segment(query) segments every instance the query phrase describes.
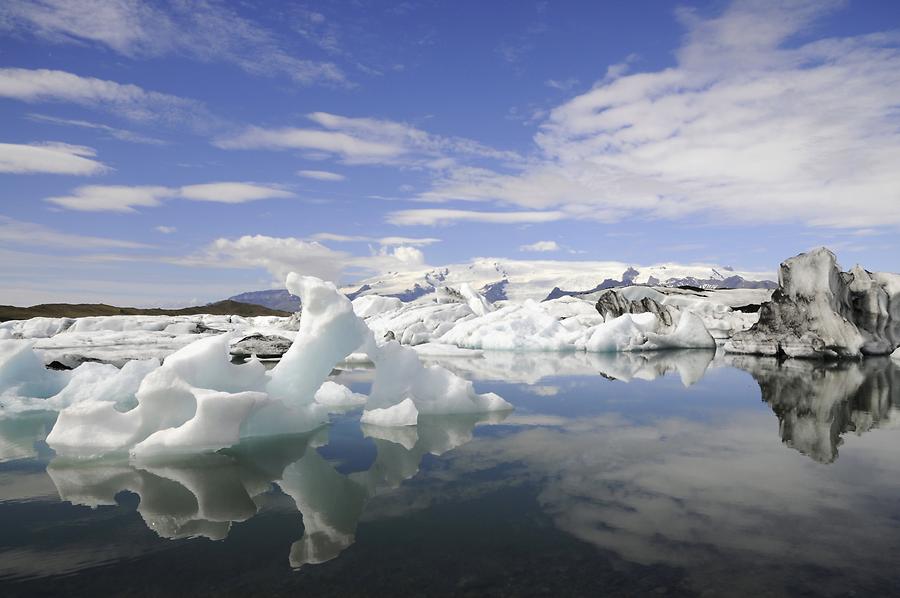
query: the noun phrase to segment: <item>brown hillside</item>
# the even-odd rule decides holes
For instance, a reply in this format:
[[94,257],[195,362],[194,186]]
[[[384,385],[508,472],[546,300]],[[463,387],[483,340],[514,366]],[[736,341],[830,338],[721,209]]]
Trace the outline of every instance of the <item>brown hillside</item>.
[[34,317],[74,317],[128,315],[164,315],[168,316],[208,314],[215,315],[264,316],[290,316],[290,313],[257,305],[226,300],[206,305],[175,309],[118,307],[102,304],[44,304],[28,307],[0,306],[0,321],[28,319]]

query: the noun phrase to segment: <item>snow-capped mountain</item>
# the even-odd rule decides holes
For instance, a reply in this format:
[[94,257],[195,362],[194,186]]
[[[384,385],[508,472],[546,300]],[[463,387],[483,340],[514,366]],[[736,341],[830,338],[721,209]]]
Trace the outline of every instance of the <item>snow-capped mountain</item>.
[[390,272],[363,280],[342,289],[347,295],[356,296],[371,294],[396,296],[406,301],[431,292],[438,286],[458,286],[464,282],[490,296],[489,300],[507,299],[521,301],[526,299],[543,300],[555,289],[562,294],[637,284],[668,286],[692,286],[702,288],[775,288],[774,275],[769,272],[737,271],[729,267],[700,264],[684,265],[669,263],[643,266],[611,261],[576,261],[516,260],[493,258],[478,258],[469,263],[399,272]]

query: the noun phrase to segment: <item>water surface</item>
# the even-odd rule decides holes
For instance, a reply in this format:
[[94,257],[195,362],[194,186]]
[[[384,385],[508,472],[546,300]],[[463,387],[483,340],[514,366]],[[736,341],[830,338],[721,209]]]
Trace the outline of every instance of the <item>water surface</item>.
[[[65,593],[71,595],[277,594],[336,595],[754,595],[900,595],[900,415],[900,368],[887,358],[832,365],[745,357],[718,357],[697,351],[636,355],[565,355],[490,353],[481,358],[444,360],[442,364],[474,381],[478,392],[495,391],[517,407],[509,416],[424,417],[416,428],[384,429],[359,425],[359,410],[334,417],[331,424],[308,434],[248,441],[220,454],[168,462],[74,461],[55,457],[42,441],[56,416],[41,413],[0,421],[0,587],[3,596]],[[337,380],[365,393],[372,373],[363,368],[339,372]]]

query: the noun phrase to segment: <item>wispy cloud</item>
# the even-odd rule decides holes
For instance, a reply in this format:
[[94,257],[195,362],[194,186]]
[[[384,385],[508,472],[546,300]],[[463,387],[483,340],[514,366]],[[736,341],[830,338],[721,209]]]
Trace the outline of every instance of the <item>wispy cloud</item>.
[[434,238],[419,238],[395,236],[381,237],[376,237],[360,235],[347,235],[323,232],[314,234],[309,238],[320,241],[349,242],[363,242],[376,243],[383,246],[396,246],[400,245],[413,246],[425,246],[440,242],[442,239]]
[[194,128],[203,129],[217,121],[201,102],[172,95],[146,90],[138,86],[90,77],[85,77],[64,71],[43,69],[0,68],[0,96],[30,103],[55,102],[66,102],[112,112],[129,119],[140,122],[163,122],[187,124]]
[[897,226],[900,222],[900,205],[896,191],[900,183],[900,134],[897,99],[900,95],[900,33],[892,32],[787,44],[800,32],[809,30],[816,20],[841,6],[842,2],[737,2],[708,20],[687,9],[677,13],[688,31],[674,66],[659,71],[627,74],[625,68],[614,68],[590,90],[555,108],[539,128],[532,162],[519,172],[461,169],[439,179],[421,198],[432,201],[462,200],[492,202],[543,210],[558,209],[578,217],[613,221],[632,216],[673,219],[689,216],[733,223],[797,222],[813,226],[846,227]]
[[0,214],[0,243],[20,247],[48,247],[83,250],[88,249],[94,250],[101,249],[144,249],[151,246],[145,244],[129,241],[65,233],[38,224],[17,220]]
[[0,9],[0,22],[15,30],[25,32],[54,43],[99,44],[129,58],[148,58],[171,55],[180,55],[202,62],[223,62],[232,64],[251,74],[269,76],[285,76],[300,84],[326,83],[333,84],[346,84],[345,76],[335,64],[303,58],[270,30],[242,15],[231,5],[214,0],[169,1],[158,5],[137,0],[108,0],[100,3],[95,0],[7,0]]
[[4,173],[25,174],[45,174],[90,175],[98,174],[109,170],[107,166],[94,159],[96,152],[91,148],[57,142],[46,142],[38,144],[18,144],[0,143],[0,172]]
[[165,234],[171,234],[177,232],[177,228],[172,226],[161,225],[154,227],[154,230],[160,233]]
[[70,195],[49,197],[45,200],[66,209],[83,211],[135,212],[138,207],[158,207],[165,200],[178,198],[190,200],[233,204],[266,199],[296,197],[293,193],[276,186],[242,182],[215,182],[177,187],[151,186],[90,185],[76,188]]
[[562,79],[564,80],[550,79],[545,81],[545,85],[551,88],[563,91],[567,91],[571,89],[576,86],[580,81],[576,78]]
[[155,207],[160,206],[163,200],[174,196],[174,191],[166,187],[157,186],[89,185],[76,188],[71,195],[48,197],[45,201],[70,210],[85,211],[134,212],[136,207]]
[[384,162],[391,161],[404,152],[402,147],[381,142],[357,138],[342,132],[295,128],[264,129],[257,127],[251,127],[236,135],[220,139],[215,142],[216,146],[223,149],[298,149],[316,151],[334,155],[351,164]]
[[560,251],[561,247],[554,241],[537,241],[537,242],[530,244],[520,246],[519,250],[523,252],[553,252]]
[[437,136],[405,123],[381,119],[349,117],[316,111],[306,117],[319,128],[282,127],[278,128],[250,127],[241,132],[215,140],[213,145],[225,149],[306,150],[312,152],[321,152],[349,164],[390,164],[404,166],[416,166],[440,169],[455,164],[454,159],[472,157],[511,161],[521,159],[516,153],[497,150],[465,138]]
[[306,178],[323,181],[336,182],[346,180],[344,175],[328,171],[316,170],[299,170],[296,175]]
[[387,221],[392,224],[404,226],[429,226],[444,225],[459,222],[476,222],[502,224],[517,224],[549,222],[565,219],[568,215],[559,211],[500,212],[490,212],[449,209],[410,209],[390,212],[387,216]]
[[173,263],[185,266],[223,268],[262,268],[268,271],[276,281],[282,281],[289,272],[312,275],[337,282],[350,272],[357,276],[363,273],[367,274],[408,269],[412,267],[424,266],[424,256],[419,249],[405,245],[390,248],[386,246],[368,256],[355,256],[347,252],[332,249],[314,240],[308,240],[291,237],[274,237],[263,235],[249,235],[233,239],[219,238],[200,251],[188,256],[167,260]]
[[82,120],[61,118],[40,114],[30,114],[26,117],[36,122],[98,130],[104,132],[109,136],[116,139],[127,142],[151,145],[167,145],[166,141],[157,138],[146,136],[124,129],[122,129],[99,123]]
[[235,182],[217,182],[184,186],[178,189],[177,196],[186,199],[192,200],[225,203],[240,203],[275,198],[288,198],[295,197],[294,193],[272,185],[262,185],[253,183]]

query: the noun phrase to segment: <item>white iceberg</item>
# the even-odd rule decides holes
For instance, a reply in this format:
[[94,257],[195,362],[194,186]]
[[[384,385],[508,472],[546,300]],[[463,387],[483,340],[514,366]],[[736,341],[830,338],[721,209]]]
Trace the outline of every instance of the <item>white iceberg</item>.
[[691,312],[674,312],[679,319],[674,326],[664,326],[658,317],[653,313],[625,314],[605,320],[597,314],[583,313],[560,319],[554,313],[559,307],[552,301],[539,304],[531,301],[519,304],[508,305],[482,316],[461,321],[436,341],[470,349],[532,351],[561,351],[584,350],[590,352],[625,352],[679,348],[714,349],[717,345],[699,317]]
[[17,396],[46,398],[60,391],[68,380],[68,376],[65,372],[49,371],[44,367],[43,362],[33,350],[34,342],[9,339],[0,341],[0,403],[5,403]]
[[[101,364],[86,364],[67,374],[71,379],[55,405],[64,406],[46,442],[59,453],[88,456],[127,451],[136,457],[189,452],[210,452],[236,444],[243,437],[303,432],[323,424],[329,412],[365,403],[368,408],[362,418],[369,423],[394,426],[416,424],[419,414],[476,413],[511,409],[510,405],[496,394],[477,394],[471,383],[437,365],[424,366],[415,351],[394,341],[380,345],[348,300],[331,283],[290,273],[286,288],[302,298],[304,309],[296,339],[278,365],[269,371],[255,358],[241,365],[229,361],[230,334],[203,338],[168,356],[159,368],[149,362],[137,362],[120,370]],[[32,390],[53,395],[63,375],[45,370],[29,344],[18,341],[1,341],[16,344],[0,365],[0,381],[24,379],[36,386],[52,379],[54,384]],[[376,377],[367,399],[327,379],[335,365],[360,348],[376,366]],[[136,374],[144,373],[135,391]],[[96,378],[108,374],[106,382]]]

